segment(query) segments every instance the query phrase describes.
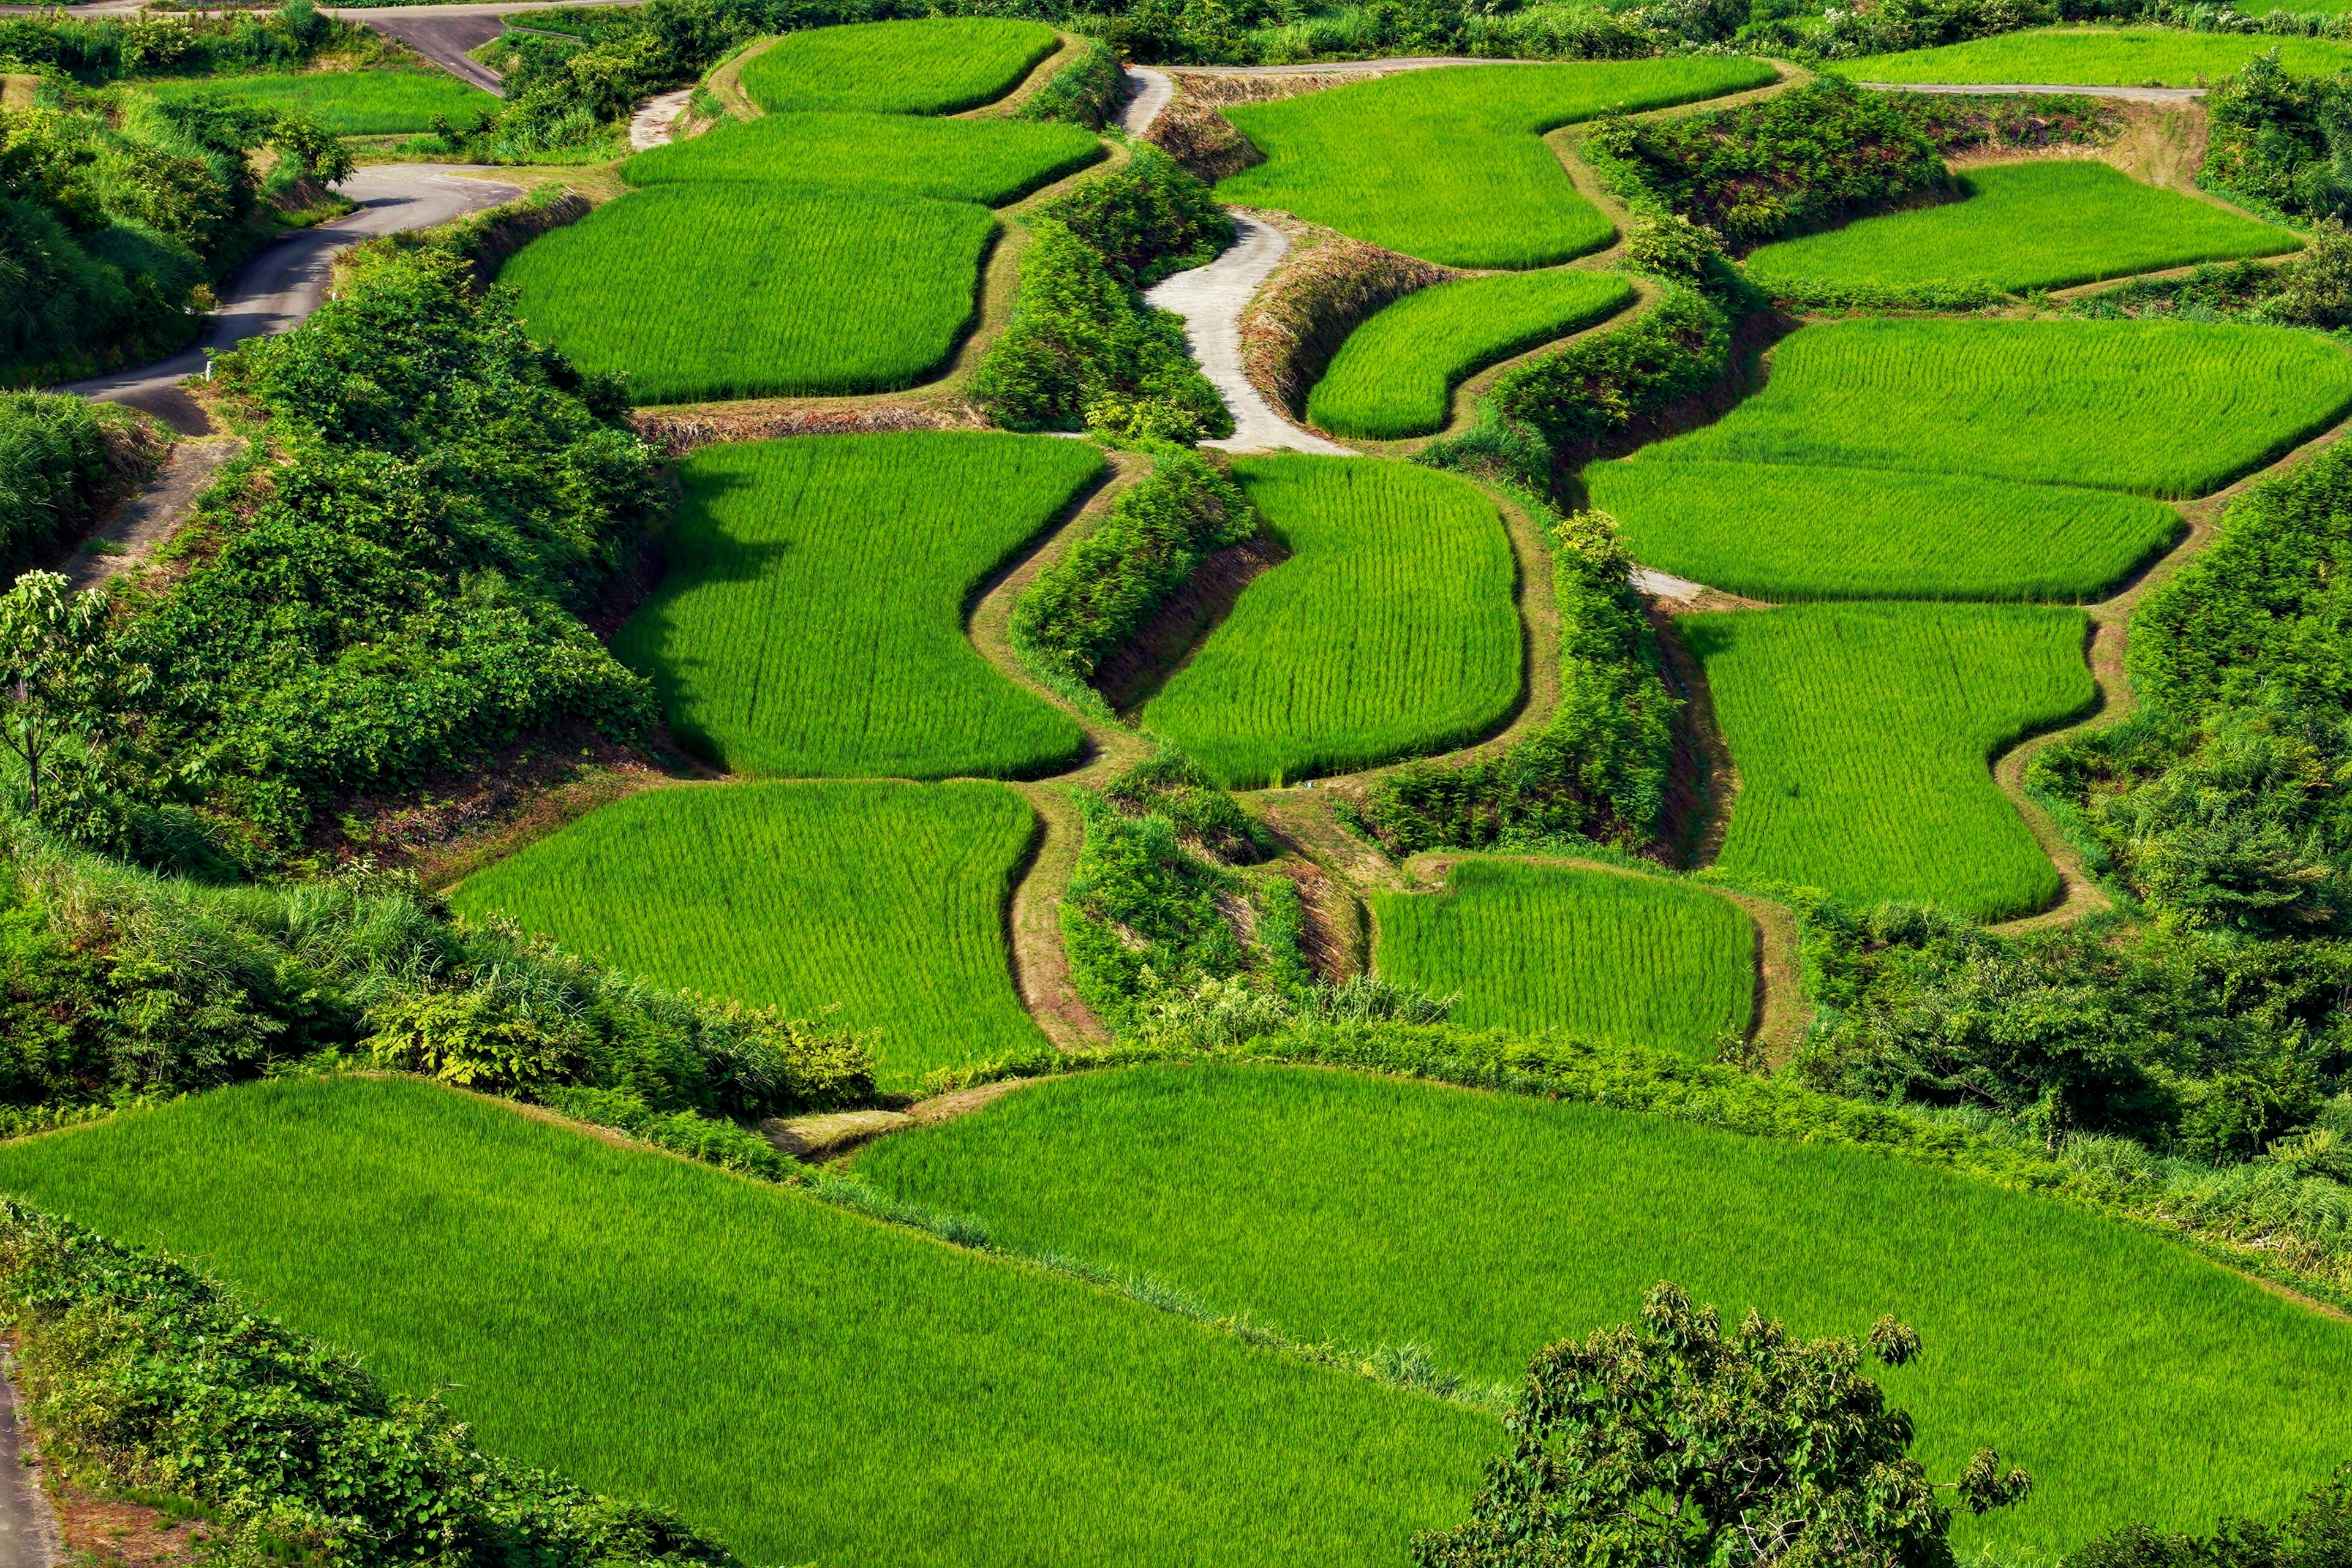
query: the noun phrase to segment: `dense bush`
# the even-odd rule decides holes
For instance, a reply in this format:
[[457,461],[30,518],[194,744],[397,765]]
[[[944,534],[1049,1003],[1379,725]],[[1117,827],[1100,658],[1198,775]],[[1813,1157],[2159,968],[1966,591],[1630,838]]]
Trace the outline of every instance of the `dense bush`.
[[1070,123],[1098,131],[1115,116],[1126,92],[1126,81],[1117,54],[1097,40],[1085,40],[1076,57],[1066,64],[1020,109],[1021,117],[1031,120]]
[[2209,1538],[2158,1531],[2144,1525],[2129,1525],[2100,1536],[2064,1560],[2063,1568],[2341,1568],[2352,1560],[2352,1465],[2347,1465],[2289,1511],[2276,1525],[2247,1518],[2223,1519]]
[[66,395],[0,393],[0,581],[5,580],[87,518],[112,479],[118,475],[139,435],[135,416],[120,407]]
[[1234,226],[1206,184],[1187,174],[1156,145],[1135,143],[1129,162],[1119,170],[1087,181],[1041,208],[1041,216],[1056,221],[1101,256],[1110,271],[1129,288],[1144,289],[1177,271],[1204,265],[1234,241]]
[[19,827],[0,867],[0,1106],[30,1107],[101,1104],[205,1090],[321,1055],[407,1069],[485,1090],[537,1095],[579,1084],[628,1094],[650,1111],[751,1120],[786,1110],[860,1102],[873,1094],[872,1061],[864,1039],[751,1009],[668,994],[506,928],[459,927],[404,879],[364,872],[294,887],[220,889],[161,878],[67,851]]
[[2274,50],[2251,59],[2238,75],[2215,83],[2205,102],[2211,130],[2200,182],[2255,207],[2304,218],[2352,217],[2352,78],[2289,75]]
[[1949,183],[1937,150],[1893,101],[1895,95],[1864,91],[1834,76],[1824,75],[1787,92],[1741,106],[1640,123],[1616,115],[1595,124],[1584,145],[1622,195],[1653,199],[1671,213],[1721,234],[1736,253],[1790,233],[1817,227],[1899,198],[1945,188]]
[[1504,418],[1526,423],[1558,447],[1586,447],[1627,429],[1634,419],[1703,391],[1723,375],[1730,362],[1730,323],[1724,310],[1695,288],[1674,288],[1660,302],[1620,328],[1585,334],[1554,353],[1537,356],[1506,372],[1494,385],[1490,400]]
[[1098,252],[1060,221],[1042,217],[1034,224],[1034,241],[1022,257],[1021,283],[1011,324],[982,361],[972,381],[972,397],[999,425],[1016,430],[1098,428],[1119,437],[1188,441],[1232,433],[1232,417],[1187,352],[1181,318],[1146,305]]
[[1230,865],[1252,862],[1269,850],[1269,839],[1226,792],[1215,786],[1195,763],[1177,751],[1167,750],[1121,773],[1104,786],[1104,797],[1128,816],[1161,816],[1169,821],[1181,838],[1215,860]]
[[257,1315],[217,1285],[171,1260],[140,1254],[13,1202],[0,1202],[0,1268],[26,1414],[42,1434],[50,1457],[122,1488],[184,1498],[207,1511],[215,1525],[209,1556],[241,1568],[291,1560],[342,1568],[431,1562],[447,1568],[738,1568],[727,1547],[663,1510],[587,1493],[559,1476],[486,1454],[436,1398],[387,1394],[358,1363]]
[[94,724],[88,779],[53,819],[96,841],[128,847],[128,806],[191,805],[215,825],[227,853],[258,865],[294,848],[320,803],[335,794],[394,786],[525,731],[575,720],[628,735],[651,720],[646,685],[614,661],[573,614],[626,559],[662,499],[646,447],[626,429],[618,385],[580,376],[561,357],[529,342],[503,294],[478,295],[467,264],[441,250],[383,248],[354,259],[337,295],[301,327],[226,355],[215,379],[280,460],[253,463],[197,517],[191,569],[123,625],[110,657],[144,678]]
[[1189,449],[1165,446],[1156,451],[1150,475],[1119,493],[1100,527],[1077,543],[1059,563],[1041,574],[1016,605],[1011,627],[1016,647],[1025,659],[1072,681],[1088,681],[1103,659],[1132,639],[1211,553],[1256,534],[1259,516],[1233,481]]
[[1650,845],[1660,829],[1671,763],[1674,720],[1682,704],[1662,684],[1658,653],[1638,595],[1627,584],[1632,562],[1606,515],[1585,512],[1552,523],[1553,574],[1560,621],[1559,702],[1543,731],[1505,752],[1463,763],[1432,761],[1399,770],[1382,778],[1360,810],[1365,825],[1399,857],[1436,847],[1529,847],[1588,839],[1634,850]]
[[1086,796],[1081,803],[1084,837],[1079,858],[1061,907],[1060,920],[1073,982],[1089,1006],[1116,1031],[1131,1022],[1145,997],[1163,985],[1179,987],[1235,976],[1246,968],[1246,950],[1218,900],[1235,887],[1234,874],[1187,847],[1175,824],[1161,814],[1129,817],[1102,797]]

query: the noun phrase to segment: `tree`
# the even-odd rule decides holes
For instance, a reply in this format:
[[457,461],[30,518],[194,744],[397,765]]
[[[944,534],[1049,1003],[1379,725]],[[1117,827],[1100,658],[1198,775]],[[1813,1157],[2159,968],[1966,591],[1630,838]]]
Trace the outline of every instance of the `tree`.
[[0,601],[0,702],[5,702],[5,721],[0,737],[25,765],[33,809],[39,809],[43,762],[64,736],[79,731],[93,706],[99,666],[98,648],[105,621],[106,597],[96,592],[70,595],[67,578],[53,572],[26,573]]
[[[1780,1563],[1792,1568],[1950,1568],[1949,1513],[1936,1494],[1949,1489],[1974,1514],[2018,1500],[2032,1486],[2028,1475],[1981,1449],[1958,1481],[1937,1486],[1907,1454],[1914,1430],[1908,1415],[1888,1407],[1876,1384],[1860,1371],[1864,1347],[1853,1338],[1792,1342],[1779,1322],[1751,1313],[1727,1337],[1714,1307],[1694,1308],[1679,1288],[1663,1281],[1645,1298],[1641,1322],[1600,1330],[1584,1342],[1562,1341],[1537,1353],[1507,1426],[1517,1436],[1513,1453],[1493,1459],[1469,1520],[1453,1531],[1423,1533],[1412,1544],[1418,1568],[1723,1568]],[[1881,1363],[1898,1366],[1919,1353],[1916,1334],[1889,1317],[1870,1331],[1869,1349]]]

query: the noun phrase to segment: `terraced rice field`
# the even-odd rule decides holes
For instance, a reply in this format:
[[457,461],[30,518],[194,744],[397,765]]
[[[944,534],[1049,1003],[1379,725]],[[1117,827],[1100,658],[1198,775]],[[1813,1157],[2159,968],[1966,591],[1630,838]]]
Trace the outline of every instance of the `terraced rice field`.
[[1684,617],[1679,625],[1704,669],[1740,783],[1717,868],[1746,882],[1811,887],[1860,905],[1892,900],[1930,901],[1989,921],[2024,914],[2049,905],[2061,892],[2058,874],[1990,775],[1991,758],[2016,740],[2085,710],[2096,694],[2084,656],[2087,620],[2074,609],[2017,605],[1814,605]]
[[793,110],[866,110],[913,114],[950,113],[986,103],[1007,94],[1059,46],[1055,29],[1039,23],[991,17],[938,18],[824,26],[789,33],[744,64],[740,80],[746,95],[770,114]]
[[1383,309],[1351,333],[1308,396],[1308,422],[1338,436],[1383,440],[1428,434],[1446,425],[1453,391],[1465,378],[1509,356],[1594,323],[1623,309],[1634,298],[1632,288],[1618,275],[1562,269],[1549,269],[1519,274],[1486,276],[1447,282],[1413,293]]
[[1377,930],[1374,966],[1383,978],[1459,997],[1452,1018],[1467,1027],[1561,1032],[1581,1038],[1655,1047],[1706,1059],[1749,1028],[1756,1005],[1756,930],[1748,915],[1720,894],[1654,877],[1504,860],[1469,859],[1453,868],[1440,894],[1375,894],[1370,900]]
[[436,70],[367,70],[169,78],[137,82],[133,86],[170,104],[209,99],[275,111],[299,110],[312,115],[333,135],[390,134],[428,132],[436,117],[445,117],[461,129],[470,125],[478,115],[498,111],[499,99]]
[[1615,109],[1632,111],[1703,100],[1771,82],[1774,70],[1761,60],[1688,58],[1622,62],[1465,67],[1412,71],[1285,100],[1227,108],[1223,114],[1266,154],[1267,161],[1220,183],[1219,196],[1229,203],[1283,210],[1374,244],[1444,264],[1475,268],[1526,268],[1554,265],[1609,244],[1614,230],[1601,210],[1578,194],[1541,133]]
[[2188,87],[2237,71],[2252,57],[2276,47],[2289,73],[2314,76],[2331,74],[2352,64],[2352,46],[2335,40],[2265,35],[2234,35],[2168,28],[2095,28],[2059,27],[2004,34],[1943,47],[1853,59],[1840,67],[1856,80],[1903,83],[2003,84]]
[[1249,584],[1226,619],[1141,712],[1143,726],[1181,746],[1223,785],[1244,787],[1332,773],[1462,744],[1496,728],[1517,702],[1521,688],[1521,632],[1514,602],[1516,565],[1495,504],[1466,481],[1429,469],[1378,459],[1282,455],[1235,459],[1232,470],[1290,556]]
[[877,1226],[784,1191],[647,1151],[621,1148],[504,1106],[419,1083],[341,1079],[235,1088],[67,1135],[0,1147],[0,1185],[112,1234],[162,1244],[224,1278],[263,1310],[355,1355],[394,1389],[440,1390],[491,1451],[560,1468],[593,1489],[671,1508],[725,1538],[747,1563],[906,1563],[919,1568],[1201,1563],[1393,1564],[1412,1531],[1459,1519],[1498,1429],[1482,1415],[1244,1347],[1228,1337],[1095,1290]]
[[1734,1320],[1751,1305],[1805,1334],[1855,1332],[1889,1311],[1920,1331],[1926,1354],[1904,1370],[1874,1373],[1918,1423],[1916,1455],[1936,1476],[1956,1475],[1978,1445],[1993,1445],[2037,1479],[2024,1505],[1954,1524],[1958,1554],[2051,1562],[2103,1529],[2140,1519],[2161,1530],[2205,1530],[2224,1511],[2273,1518],[2352,1450],[2352,1405],[2335,1395],[2352,1374],[2352,1327],[2276,1298],[2175,1244],[2045,1200],[1849,1149],[1741,1138],[1661,1118],[1313,1069],[1213,1065],[1090,1074],[1023,1089],[971,1117],[872,1145],[857,1168],[878,1185],[985,1220],[999,1242],[1150,1273],[1211,1304],[1313,1340],[1426,1346],[1439,1366],[1510,1380],[1541,1343],[1633,1317],[1648,1287],[1669,1277]]
[[2124,490],[2163,499],[2202,495],[2281,455],[2352,410],[2352,355],[2320,335],[2282,328],[2158,321],[1861,319],[1804,328],[1777,345],[1765,387],[1715,424],[1643,450],[1638,463],[1690,460],[1905,470]]
[[653,679],[676,737],[739,773],[774,777],[1016,776],[1055,768],[1078,755],[1084,738],[1075,722],[992,668],[963,635],[965,599],[1104,472],[1101,453],[1086,443],[995,433],[918,433],[810,437],[706,447],[680,466],[685,500],[661,540],[669,568],[658,591],[614,638],[615,654]]
[[1103,158],[1106,145],[1097,137],[1074,126],[1008,119],[970,120],[848,112],[770,114],[639,153],[623,166],[624,178],[639,187],[682,182],[743,182],[1003,205]]
[[2179,515],[2163,503],[2115,492],[1970,478],[1840,468],[1637,459],[1594,464],[1583,473],[1592,506],[1614,515],[1635,557],[1655,569],[1747,596],[1771,601],[1865,598],[2095,601],[2169,548],[2187,528]]
[[695,182],[657,186],[602,205],[579,223],[546,233],[512,258],[500,276],[518,287],[526,324],[588,371],[624,374],[639,405],[781,395],[841,395],[907,388],[946,363],[974,320],[980,271],[998,221],[980,205],[915,198],[866,197],[733,182]]
[[880,1033],[875,1049],[886,1082],[910,1085],[927,1070],[1045,1045],[1013,988],[1006,933],[1008,900],[1036,829],[1034,813],[1013,791],[989,784],[812,783],[685,786],[645,791],[609,805],[465,881],[451,898],[454,909],[475,917],[503,910],[524,927],[662,984],[814,1018],[836,1006],[835,1024]]
[[1963,200],[1866,218],[1840,228],[1764,246],[1744,264],[1750,278],[1783,299],[1836,298],[1854,291],[1976,284],[2008,291],[2065,287],[2200,262],[2281,255],[2300,247],[2298,236],[2191,196],[2145,184],[2104,163],[2086,161],[2045,161],[1973,168],[1959,177]]

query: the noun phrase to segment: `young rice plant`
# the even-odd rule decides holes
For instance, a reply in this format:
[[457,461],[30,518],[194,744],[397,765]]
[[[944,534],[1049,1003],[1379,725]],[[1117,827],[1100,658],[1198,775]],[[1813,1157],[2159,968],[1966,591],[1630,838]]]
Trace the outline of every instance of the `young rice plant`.
[[1720,893],[1660,878],[1610,870],[1471,858],[1454,866],[1440,894],[1376,893],[1370,900],[1377,927],[1376,966],[1381,978],[1459,997],[1451,1017],[1460,1025],[1531,1032],[1559,1030],[1580,1037],[1659,1047],[1702,1058],[1712,1058],[1726,1037],[1744,1037],[1755,1013],[1756,931],[1750,917]]
[[1459,478],[1395,461],[1292,455],[1237,458],[1232,470],[1290,557],[1255,579],[1194,656],[1142,710],[1144,726],[1179,744],[1223,785],[1248,787],[1345,771],[1465,743],[1498,726],[1520,696],[1522,655],[1512,551],[1493,501]]
[[1614,229],[1598,207],[1578,194],[1542,133],[1615,109],[1634,111],[1711,98],[1773,81],[1770,65],[1745,58],[1694,58],[1620,62],[1463,67],[1412,71],[1288,99],[1227,108],[1224,115],[1266,154],[1266,162],[1222,182],[1219,195],[1230,203],[1280,209],[1380,246],[1444,264],[1475,268],[1527,268],[1555,265],[1608,244]]
[[789,33],[744,64],[740,82],[747,95],[769,114],[795,110],[866,110],[909,114],[955,113],[1003,97],[1059,46],[1055,29],[1040,23],[992,17],[940,17],[926,19],[812,27]]
[[478,114],[497,112],[499,99],[436,70],[324,70],[314,72],[163,79],[134,84],[167,104],[212,100],[276,111],[300,110],[316,117],[326,131],[337,136],[389,134],[427,132],[440,117],[464,127]]
[[2002,34],[1947,46],[1853,59],[1840,67],[1856,80],[1903,83],[2000,84],[2189,87],[2239,71],[2252,57],[2277,47],[2289,73],[2326,76],[2352,65],[2352,45],[2330,39],[2149,27],[2118,29],[2060,27]]
[[739,773],[774,777],[1015,776],[1054,769],[1079,754],[1084,737],[1075,721],[998,673],[970,644],[963,628],[964,600],[1104,472],[1102,454],[1087,443],[991,433],[914,433],[803,437],[706,447],[681,466],[685,500],[662,540],[669,568],[658,591],[614,638],[614,653],[652,679],[677,738]]
[[937,119],[875,113],[772,113],[641,153],[624,165],[623,175],[633,185],[729,181],[1003,205],[1103,158],[1105,143],[1079,128],[1011,119]]
[[532,1118],[514,1107],[412,1080],[343,1079],[276,1081],[220,1091],[74,1132],[0,1147],[0,1184],[101,1230],[194,1256],[261,1310],[358,1356],[389,1389],[443,1395],[488,1450],[560,1469],[590,1489],[677,1510],[753,1563],[894,1563],[920,1568],[1212,1563],[1243,1568],[1395,1563],[1412,1531],[1459,1519],[1498,1432],[1485,1415],[1245,1346],[1229,1336],[1100,1290],[885,1227],[792,1192]]
[[1420,290],[1387,306],[1351,333],[1309,395],[1307,412],[1311,424],[1342,437],[1384,440],[1429,434],[1446,425],[1452,391],[1468,375],[1513,354],[1567,334],[1622,310],[1633,298],[1633,289],[1618,275],[1558,268],[1455,280]]
[[644,791],[606,805],[466,881],[451,897],[454,909],[472,917],[504,911],[525,929],[674,987],[815,1018],[836,1006],[830,1022],[856,1031],[879,1030],[875,1054],[886,1080],[908,1084],[933,1068],[1040,1048],[1045,1043],[1014,991],[1006,936],[1011,886],[1036,830],[1033,811],[1013,790],[980,783],[926,784],[862,782],[686,785]]
[[2106,1527],[2143,1520],[2160,1531],[2204,1530],[2224,1510],[2272,1518],[2352,1452],[2352,1404],[2331,1395],[2352,1377],[2352,1327],[2263,1290],[2169,1240],[2043,1198],[1852,1149],[1736,1136],[1669,1119],[1310,1068],[1231,1065],[1095,1073],[1028,1088],[976,1115],[877,1143],[858,1157],[861,1173],[893,1193],[981,1218],[1002,1243],[1146,1272],[1215,1305],[1310,1339],[1424,1347],[1438,1368],[1477,1378],[1514,1378],[1538,1346],[1635,1316],[1644,1290],[1669,1277],[1734,1320],[1750,1308],[1815,1335],[1893,1314],[1920,1331],[1927,1353],[1879,1380],[1917,1420],[1917,1456],[1936,1476],[1958,1474],[1979,1445],[1994,1445],[2037,1478],[2028,1503],[1954,1526],[1959,1558],[2053,1562]]
[[1990,773],[1993,756],[2021,738],[2081,713],[2096,696],[2084,651],[2087,620],[2079,611],[2038,605],[1811,605],[1683,617],[1680,624],[1705,672],[1740,784],[1717,868],[1744,881],[1793,883],[1864,906],[1892,900],[1933,902],[1987,921],[2023,915],[2046,906],[2060,894],[2060,877]]

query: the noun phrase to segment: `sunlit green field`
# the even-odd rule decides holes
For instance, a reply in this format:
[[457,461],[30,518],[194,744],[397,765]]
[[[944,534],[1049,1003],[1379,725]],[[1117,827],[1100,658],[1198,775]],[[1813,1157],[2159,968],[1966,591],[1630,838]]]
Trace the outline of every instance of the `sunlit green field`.
[[616,655],[652,678],[676,736],[736,772],[767,777],[1017,775],[1054,770],[1079,754],[1084,739],[1076,722],[992,668],[964,636],[964,598],[1051,522],[1104,470],[1101,452],[1087,443],[989,433],[912,433],[808,437],[704,447],[679,468],[685,500],[661,539],[668,569],[658,590],[614,640]]
[[2176,511],[2160,502],[2115,492],[1983,479],[1831,467],[1636,459],[1592,464],[1583,474],[1592,505],[1615,516],[1634,555],[1650,567],[1747,596],[1773,601],[1839,598],[2095,600],[2168,548],[2187,526]]
[[2352,354],[2322,335],[2284,328],[2161,321],[1858,319],[1803,328],[1774,347],[1767,384],[1715,424],[1643,450],[1637,462],[1694,460],[1908,470],[2125,490],[2161,498],[2202,495],[2283,454],[2352,409]]
[[1520,697],[1522,672],[1521,632],[1514,598],[1517,570],[1499,513],[1486,494],[1461,479],[1401,462],[1290,454],[1235,459],[1232,470],[1290,556],[1250,583],[1228,616],[1141,712],[1143,726],[1181,746],[1223,784],[1243,787],[1332,773],[1462,744],[1498,726]]
[[2019,605],[1843,604],[1683,616],[1679,626],[1704,669],[1739,783],[1717,868],[1748,882],[1793,883],[1864,905],[1890,900],[1931,901],[1987,920],[2027,914],[2052,903],[2061,890],[2058,874],[1990,773],[1993,755],[2019,739],[2085,710],[2095,691],[2084,655],[2087,621],[2074,609]]
[[1233,1066],[1143,1068],[1032,1086],[969,1118],[874,1144],[857,1167],[882,1186],[984,1219],[1000,1241],[1151,1273],[1224,1311],[1363,1347],[1417,1342],[1444,1368],[1507,1379],[1546,1341],[1633,1317],[1647,1288],[1666,1277],[1734,1317],[1753,1306],[1802,1333],[1858,1332],[1889,1311],[1919,1330],[1927,1353],[1911,1367],[1878,1375],[1918,1423],[1917,1455],[1938,1479],[1956,1475],[1979,1445],[1994,1445],[2037,1478],[2029,1501],[1953,1531],[1963,1562],[1982,1547],[2048,1563],[2101,1530],[2137,1519],[2164,1530],[2206,1529],[2224,1511],[2274,1517],[2352,1451],[2352,1327],[2276,1298],[2173,1243],[2052,1202],[1848,1149],[1739,1138],[1669,1120],[1316,1069]]
[[770,113],[803,110],[856,110],[924,114],[954,112],[991,101],[1011,91],[1059,43],[1053,28],[1036,22],[982,16],[965,16],[820,26],[790,33],[744,64],[741,85],[752,100]]
[[1036,829],[1034,813],[1013,791],[989,784],[807,783],[693,785],[645,791],[609,805],[466,880],[451,896],[454,909],[476,918],[497,913],[665,986],[785,1011],[852,1029],[879,1031],[874,1047],[885,1082],[909,1082],[929,1068],[1041,1047],[1045,1041],[1014,991],[1006,933],[1008,900]]
[[210,99],[276,111],[293,110],[313,114],[331,135],[419,133],[431,129],[436,117],[447,119],[461,131],[469,128],[478,115],[497,113],[500,100],[436,69],[334,71],[155,79],[132,84],[169,104]]
[[1464,378],[1508,356],[1591,324],[1624,308],[1633,298],[1633,289],[1617,274],[1546,268],[1521,274],[1486,276],[1443,283],[1407,296],[1381,310],[1351,333],[1309,395],[1307,412],[1311,424],[1342,437],[1381,439],[1428,434],[1445,426],[1453,390]]
[[943,364],[976,318],[979,273],[998,221],[981,205],[910,197],[876,197],[725,181],[694,181],[634,192],[533,241],[505,265],[500,279],[518,287],[525,322],[586,370],[624,375],[635,403],[658,404],[779,395],[840,395],[907,388]]
[[904,195],[998,205],[1103,158],[1106,147],[1099,138],[1076,127],[1009,119],[970,120],[868,113],[771,113],[748,121],[721,124],[704,134],[640,153],[622,167],[625,179],[641,186],[691,181],[746,181],[805,189],[838,189],[874,195]]
[[1769,83],[1774,70],[1762,61],[1736,58],[1690,58],[1622,62],[1462,67],[1412,71],[1276,101],[1229,107],[1222,112],[1267,155],[1267,162],[1221,182],[1218,195],[1228,203],[1284,210],[1377,245],[1456,267],[1523,268],[1553,265],[1608,244],[1614,230],[1597,206],[1578,195],[1553,152],[1538,139],[1543,132],[1616,108],[1630,111],[1703,100]]
[[1656,1047],[1704,1058],[1748,1032],[1755,1009],[1756,930],[1748,914],[1720,894],[1661,878],[1506,860],[1470,859],[1454,867],[1441,893],[1377,893],[1370,900],[1378,931],[1374,963],[1382,978],[1458,997],[1451,1016],[1465,1026],[1560,1031],[1580,1037]]
[[2105,164],[2084,159],[1982,166],[1961,174],[1962,200],[1861,219],[1843,227],[1768,245],[1748,257],[1745,268],[1754,280],[1783,298],[1835,297],[1841,292],[1977,283],[2007,291],[2066,287],[2201,262],[2283,254],[2301,247],[2299,236],[2191,196],[2147,185]]
[[1244,1347],[1223,1334],[1110,1296],[841,1214],[791,1193],[648,1151],[620,1148],[497,1103],[412,1081],[342,1079],[235,1088],[66,1135],[0,1146],[0,1187],[126,1240],[163,1246],[227,1280],[257,1307],[355,1355],[394,1389],[445,1394],[490,1451],[560,1468],[592,1489],[670,1507],[727,1540],[745,1563],[937,1568],[1196,1563],[1278,1568],[1303,1563],[1402,1565],[1412,1531],[1460,1519],[1501,1430],[1485,1415]]
[[2352,45],[2328,39],[2189,31],[2177,28],[2093,28],[2060,27],[2001,34],[1948,46],[1843,61],[1840,68],[1857,80],[1909,83],[2189,87],[2238,71],[2251,57],[2278,47],[2285,69],[2297,75],[2326,75],[2352,65]]

